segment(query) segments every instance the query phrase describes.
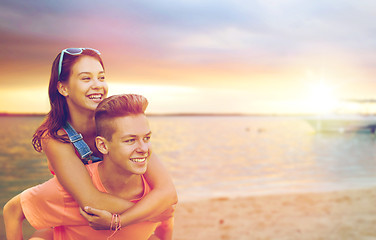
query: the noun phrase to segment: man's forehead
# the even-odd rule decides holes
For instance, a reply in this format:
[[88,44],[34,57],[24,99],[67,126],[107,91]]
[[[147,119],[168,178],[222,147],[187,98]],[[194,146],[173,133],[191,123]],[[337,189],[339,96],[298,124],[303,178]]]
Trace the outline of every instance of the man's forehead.
[[115,129],[115,133],[122,136],[127,135],[145,135],[149,133],[150,133],[150,129],[148,120],[144,114],[139,114],[137,115],[131,115],[119,117],[115,118],[113,122]]

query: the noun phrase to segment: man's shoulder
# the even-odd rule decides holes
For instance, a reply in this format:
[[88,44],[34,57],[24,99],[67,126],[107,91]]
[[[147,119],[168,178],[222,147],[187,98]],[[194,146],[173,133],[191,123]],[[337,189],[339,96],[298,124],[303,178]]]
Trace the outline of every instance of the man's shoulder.
[[[99,166],[100,162],[96,162],[94,163],[93,163],[85,165],[86,168],[90,176],[91,177],[94,184],[94,185],[98,185],[95,183],[100,182],[101,182],[99,175],[98,168],[98,164]],[[98,189],[98,186],[97,187]]]
[[90,171],[98,171],[98,165],[102,162],[100,161],[96,161],[98,162],[90,163],[85,165],[89,172]]

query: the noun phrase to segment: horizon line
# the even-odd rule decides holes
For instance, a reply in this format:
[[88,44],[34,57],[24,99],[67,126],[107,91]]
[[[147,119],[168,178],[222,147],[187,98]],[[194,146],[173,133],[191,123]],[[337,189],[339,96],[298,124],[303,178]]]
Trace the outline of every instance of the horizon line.
[[[303,113],[239,113],[235,112],[231,113],[208,113],[210,112],[204,113],[200,113],[190,112],[182,113],[177,112],[173,113],[146,113],[146,115],[151,117],[156,116],[154,117],[163,116],[300,116],[315,115],[317,114]],[[46,113],[18,113],[0,112],[0,117],[44,117],[48,114]]]

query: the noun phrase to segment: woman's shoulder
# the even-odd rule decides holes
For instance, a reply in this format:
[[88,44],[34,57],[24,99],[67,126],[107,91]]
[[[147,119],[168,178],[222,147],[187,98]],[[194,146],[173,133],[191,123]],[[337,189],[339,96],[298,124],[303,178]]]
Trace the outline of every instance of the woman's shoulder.
[[49,131],[45,131],[42,135],[41,140],[42,149],[43,149],[48,146],[46,145],[55,144],[59,144],[57,145],[66,144],[70,144],[70,142],[68,141],[63,141],[61,140],[68,137],[66,131],[65,133],[64,129],[59,129],[57,132],[56,136],[62,139],[60,139],[53,137],[51,133]]

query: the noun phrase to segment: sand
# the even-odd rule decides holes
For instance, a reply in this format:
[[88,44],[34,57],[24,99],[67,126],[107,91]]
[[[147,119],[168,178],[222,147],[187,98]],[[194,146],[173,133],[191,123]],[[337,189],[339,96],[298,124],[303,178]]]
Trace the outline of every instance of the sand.
[[[230,239],[239,240],[309,240],[376,240],[376,188],[329,192],[273,195],[207,199],[199,201],[180,201],[176,209],[175,219],[174,240],[226,240]],[[33,231],[31,227],[25,225],[25,237],[29,236]],[[1,238],[5,238],[3,224],[0,225]]]
[[174,240],[219,240],[234,239],[238,240],[247,239],[268,240],[266,239],[291,240],[317,239],[330,240],[344,240],[348,239],[367,240],[376,239],[376,188],[363,189],[332,192],[310,193],[245,197],[208,199],[195,202],[180,202],[176,210]]

